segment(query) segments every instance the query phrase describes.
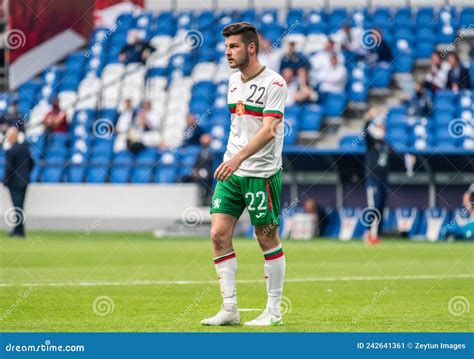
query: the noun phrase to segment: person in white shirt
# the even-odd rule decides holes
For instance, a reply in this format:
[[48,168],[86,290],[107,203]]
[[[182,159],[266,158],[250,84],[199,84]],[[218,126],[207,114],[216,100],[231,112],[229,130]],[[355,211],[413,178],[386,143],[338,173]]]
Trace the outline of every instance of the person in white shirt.
[[135,111],[133,107],[131,99],[125,99],[124,104],[124,109],[120,115],[118,119],[116,127],[116,131],[118,134],[122,133],[126,133],[130,128],[132,124],[133,120],[135,116]]
[[118,119],[115,127],[115,131],[117,134],[114,144],[114,152],[119,152],[126,149],[126,144],[129,131],[133,123],[134,117],[135,119],[136,112],[133,106],[131,99],[128,98],[124,100],[124,108],[120,115]]
[[269,40],[259,33],[260,51],[259,49],[258,59],[261,64],[267,68],[272,70],[276,72],[279,72],[282,59],[284,55],[283,51],[279,48],[273,47]]
[[348,77],[347,73],[347,69],[345,68],[344,64],[339,61],[337,54],[333,53],[330,56],[330,63],[328,68],[324,71],[318,74],[317,78],[319,85],[319,91],[323,93],[341,93],[345,92]]
[[441,90],[446,88],[448,78],[448,74],[451,68],[450,64],[442,59],[439,53],[436,51],[432,53],[431,60],[431,65],[429,70],[426,74],[424,87],[434,92]]
[[311,68],[309,76],[310,81],[310,85],[314,88],[318,85],[320,76],[331,68],[330,64],[330,60],[331,54],[335,53],[338,59],[338,63],[344,64],[345,59],[343,54],[339,51],[335,51],[335,44],[333,40],[329,39],[326,45],[325,50],[318,52],[310,58],[310,62]]
[[293,70],[290,68],[286,68],[282,70],[282,76],[285,80],[288,88],[287,93],[286,106],[291,106],[296,103],[311,102],[316,102],[317,98],[317,94],[312,88],[308,86],[302,85],[301,76],[296,77]]

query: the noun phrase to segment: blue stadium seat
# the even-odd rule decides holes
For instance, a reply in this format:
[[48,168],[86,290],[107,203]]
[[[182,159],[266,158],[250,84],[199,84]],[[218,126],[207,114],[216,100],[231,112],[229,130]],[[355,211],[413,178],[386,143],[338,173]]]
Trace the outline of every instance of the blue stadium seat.
[[140,184],[151,183],[153,179],[153,167],[140,165],[137,165],[133,168],[131,178],[131,183],[138,184]]
[[411,28],[413,27],[412,16],[412,11],[410,7],[402,7],[396,11],[394,18],[394,27],[397,28]]
[[178,160],[176,156],[170,152],[166,151],[162,153],[161,158],[158,164],[155,169],[155,183],[173,183],[177,179],[178,173]]
[[84,165],[69,165],[67,169],[67,171],[65,181],[69,183],[82,183],[84,180],[85,175],[87,167]]
[[346,95],[344,94],[332,93],[328,93],[324,100],[324,115],[331,117],[337,117],[342,116],[345,110],[346,104]]
[[62,181],[64,169],[63,165],[46,165],[44,169],[41,176],[41,181],[44,183],[57,183]]
[[190,146],[184,148],[178,149],[177,154],[179,160],[180,168],[178,176],[181,178],[191,175],[194,166],[196,161],[197,156],[200,150],[200,146]]
[[392,76],[393,67],[391,65],[381,64],[380,63],[375,65],[373,69],[370,77],[370,81],[371,87],[379,89],[385,89],[390,87]]
[[158,151],[154,148],[145,148],[137,154],[135,160],[135,164],[141,166],[148,166],[150,167],[156,165],[158,161],[159,155]]
[[[311,104],[312,105],[307,105],[303,107],[303,111],[301,116],[301,120],[299,120],[299,114],[294,116],[297,121],[301,123],[299,130],[302,131],[320,131],[322,124],[322,119],[323,111],[319,105]],[[287,110],[285,117],[291,116]]]
[[88,166],[86,174],[86,182],[91,183],[104,183],[109,180],[108,179],[108,174],[109,168],[108,164],[98,164],[94,165],[95,164]]
[[110,179],[111,183],[128,183],[130,180],[130,176],[132,171],[132,167],[133,166],[124,164],[122,165],[113,165],[110,171]]

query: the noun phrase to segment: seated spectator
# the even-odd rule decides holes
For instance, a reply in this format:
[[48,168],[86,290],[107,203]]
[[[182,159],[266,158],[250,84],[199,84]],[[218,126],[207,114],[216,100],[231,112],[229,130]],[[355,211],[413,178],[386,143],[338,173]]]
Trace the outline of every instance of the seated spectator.
[[46,115],[43,122],[44,124],[44,131],[46,135],[57,132],[63,133],[68,131],[68,126],[66,114],[60,107],[58,98],[54,98],[52,101],[52,109]]
[[291,106],[296,103],[314,102],[317,101],[317,93],[310,87],[306,85],[301,85],[301,78],[295,78],[294,71],[289,68],[284,68],[282,73],[282,77],[286,80],[287,86],[288,91],[287,96],[286,106]]
[[377,46],[370,46],[374,55],[374,61],[378,63],[387,63],[387,64],[391,63],[393,59],[393,55],[390,47],[388,43],[384,38],[382,32],[378,29],[374,29],[373,32],[374,41],[377,43],[378,42]]
[[319,85],[319,91],[322,93],[344,93],[345,91],[348,77],[347,70],[343,63],[339,62],[338,55],[333,52],[330,57],[330,64],[326,71],[322,72],[318,74],[317,81]]
[[331,55],[335,53],[338,59],[338,63],[344,64],[345,59],[343,53],[335,50],[335,45],[333,40],[329,39],[326,45],[325,50],[317,52],[316,54],[311,57],[309,61],[310,63],[309,82],[314,89],[318,84],[320,75],[325,73],[330,70],[331,66]]
[[428,117],[431,113],[433,106],[431,98],[426,92],[421,82],[416,84],[416,91],[413,97],[410,101],[408,105],[408,110],[407,112],[409,116],[424,117]]
[[271,42],[261,34],[259,34],[259,49],[258,58],[261,64],[274,71],[279,72],[282,59],[283,55],[281,49],[272,46]]
[[195,115],[191,113],[187,115],[187,126],[184,132],[184,137],[183,146],[199,146],[200,144],[200,139],[204,132],[202,128],[197,122],[196,117]]
[[131,126],[136,115],[136,111],[133,107],[131,99],[125,99],[124,104],[124,109],[121,113],[117,121],[116,130],[117,134],[123,133],[127,133]]
[[130,39],[129,43],[125,45],[123,49],[119,52],[119,58],[120,62],[127,64],[134,63],[138,63],[145,64],[147,60],[153,51],[156,49],[148,43],[140,40],[138,34],[134,32],[132,32],[129,39]]
[[451,67],[447,62],[443,61],[439,53],[435,51],[431,56],[431,62],[430,69],[425,77],[424,87],[434,92],[441,90],[446,88],[448,73]]
[[210,146],[212,141],[212,137],[207,134],[203,134],[200,138],[201,149],[197,157],[193,168],[192,175],[192,181],[198,184],[200,188],[201,195],[202,201],[202,205],[207,205],[210,203],[212,195],[213,169],[214,154]]
[[471,89],[471,86],[469,70],[463,66],[457,54],[452,53],[448,55],[448,63],[452,66],[448,74],[447,87],[453,91],[457,92],[461,89]]
[[362,47],[362,38],[364,31],[362,28],[356,27],[352,27],[348,24],[346,24],[331,36],[331,38],[334,42],[335,46],[333,47],[338,51],[349,51],[359,55],[363,55],[367,54],[367,50]]
[[280,67],[280,73],[283,73],[283,69],[289,68],[295,72],[296,72],[301,68],[309,68],[308,61],[304,55],[296,51],[294,42],[289,42],[287,52],[283,56]]
[[160,120],[156,113],[152,112],[151,102],[147,100],[144,101],[141,109],[135,117],[133,125],[128,133],[127,144],[127,148],[133,153],[137,153],[146,147],[156,147],[161,145],[161,139],[159,131],[160,129]]
[[116,131],[118,135],[114,144],[114,151],[117,152],[124,150],[126,148],[135,154],[139,152],[146,147],[155,147],[161,145],[160,124],[160,119],[158,115],[152,111],[151,102],[147,100],[143,102],[142,108],[137,113],[132,107],[131,101],[128,98],[125,102],[125,106],[124,110],[121,114],[117,123]]

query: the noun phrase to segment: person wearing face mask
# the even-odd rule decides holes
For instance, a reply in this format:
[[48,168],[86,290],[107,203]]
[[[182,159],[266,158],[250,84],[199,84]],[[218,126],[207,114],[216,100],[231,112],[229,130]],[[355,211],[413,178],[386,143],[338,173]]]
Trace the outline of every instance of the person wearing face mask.
[[384,137],[386,133],[384,124],[381,118],[376,116],[375,110],[371,109],[367,115],[367,121],[364,130],[366,137],[367,150],[365,156],[364,166],[365,168],[365,182],[367,198],[367,205],[373,215],[368,221],[367,231],[365,235],[365,239],[366,243],[371,245],[380,243],[379,237],[382,232],[386,194],[388,184],[389,162],[390,148]]
[[31,154],[26,141],[20,143],[18,140],[19,130],[15,127],[11,127],[7,130],[6,139],[9,148],[6,152],[5,174],[3,180],[4,185],[8,188],[11,198],[16,217],[13,229],[10,234],[11,237],[21,238],[25,238],[24,225],[25,218],[23,210],[26,193],[29,182],[30,174],[34,164]]

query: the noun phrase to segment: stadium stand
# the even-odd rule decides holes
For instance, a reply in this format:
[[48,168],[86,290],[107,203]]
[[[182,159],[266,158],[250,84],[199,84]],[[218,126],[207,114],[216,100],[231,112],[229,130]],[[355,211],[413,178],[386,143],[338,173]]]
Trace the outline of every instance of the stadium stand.
[[[389,90],[397,74],[413,74],[418,60],[429,60],[434,49],[453,43],[458,32],[472,30],[474,7],[441,6],[437,7],[366,8],[290,9],[284,17],[277,9],[247,9],[240,11],[165,11],[158,13],[146,11],[122,14],[118,17],[114,31],[96,27],[85,50],[70,54],[64,61],[45,70],[41,76],[20,86],[17,92],[0,94],[0,112],[5,113],[12,102],[17,99],[20,112],[26,120],[26,134],[37,162],[31,177],[32,182],[53,183],[174,183],[189,174],[199,149],[182,145],[188,112],[195,114],[201,127],[213,137],[212,149],[221,154],[225,148],[229,134],[229,119],[226,99],[228,78],[231,73],[223,56],[225,49],[220,33],[224,26],[236,21],[252,21],[273,46],[279,48],[288,42],[295,42],[296,48],[309,58],[323,50],[328,40],[348,24],[360,37],[365,53],[343,50],[348,77],[346,92],[329,94],[316,103],[295,104],[285,110],[285,156],[297,169],[301,138],[320,135],[330,119],[343,117],[348,104],[367,106],[372,91]],[[410,153],[448,157],[472,156],[474,152],[474,93],[470,90],[442,90],[432,94],[434,108],[429,117],[416,117],[407,115],[407,106],[401,103],[391,107],[386,116],[388,139],[394,150],[400,154]],[[130,99],[136,109],[143,100],[150,100],[155,115],[160,117],[162,146],[147,148],[135,156],[126,151],[113,152],[116,134],[113,130],[125,99]],[[455,214],[443,209],[396,208],[387,212],[386,226],[388,230],[407,234],[411,239],[421,235],[434,240],[442,237],[440,229]],[[363,229],[359,222],[359,208],[346,207],[338,210],[327,210],[329,221],[323,235],[347,239],[361,236]],[[341,138],[337,149],[329,150],[315,147],[305,151],[305,156],[327,156],[317,164],[306,164],[305,169],[325,169],[328,156],[341,156],[349,162],[365,153],[364,141],[352,133]],[[54,97],[59,98],[61,108],[66,111],[69,122],[68,133],[53,133],[46,149],[42,123]],[[145,64],[119,62],[119,55],[131,33],[156,48]],[[373,42],[381,41],[372,30],[377,28],[393,53],[393,61],[389,63],[373,62]],[[469,65],[471,80],[474,84],[474,62]],[[439,231],[428,230],[435,221]],[[0,162],[4,160],[4,152],[0,150]],[[443,169],[443,164],[436,159],[437,166]]]

